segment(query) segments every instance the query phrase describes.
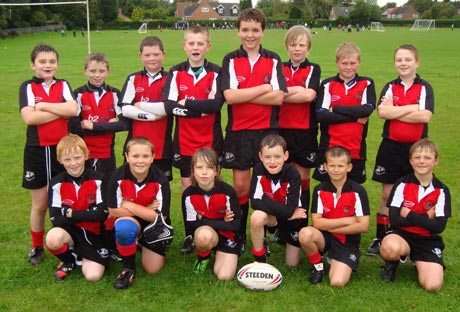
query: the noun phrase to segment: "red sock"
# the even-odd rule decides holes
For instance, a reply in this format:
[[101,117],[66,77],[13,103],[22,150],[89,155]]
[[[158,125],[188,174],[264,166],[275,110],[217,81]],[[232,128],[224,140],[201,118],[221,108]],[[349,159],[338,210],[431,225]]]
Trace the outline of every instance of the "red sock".
[[251,250],[254,256],[259,257],[265,255],[266,251],[266,249],[264,245],[261,250],[257,251],[253,248],[251,249],[253,250]]
[[307,258],[308,258],[310,263],[312,264],[316,264],[321,262],[322,261],[322,257],[320,253],[319,252],[318,250],[317,252],[316,252],[312,255],[308,256],[307,254]]
[[56,250],[51,250],[47,245],[46,247],[51,254],[55,255],[59,255],[65,253],[69,248],[68,244],[63,244],[61,247]]
[[136,243],[134,243],[128,246],[124,246],[117,244],[117,248],[121,256],[124,257],[130,256],[136,254],[137,248]]
[[44,235],[45,231],[44,230],[36,232],[37,231],[30,230],[30,233],[32,237],[32,247],[38,247],[43,248],[44,244],[43,242],[44,240]]
[[202,259],[208,258],[210,256],[211,252],[211,250],[203,251],[203,252],[198,250],[197,248],[196,251],[195,249],[197,255]]

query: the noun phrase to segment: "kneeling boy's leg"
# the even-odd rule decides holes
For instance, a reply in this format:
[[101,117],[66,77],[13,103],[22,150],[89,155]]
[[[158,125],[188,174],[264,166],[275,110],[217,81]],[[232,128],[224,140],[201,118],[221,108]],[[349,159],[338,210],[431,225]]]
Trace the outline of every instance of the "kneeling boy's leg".
[[422,287],[426,290],[435,292],[440,290],[443,284],[443,270],[444,272],[443,266],[437,263],[432,262],[416,261],[415,264],[417,269],[419,282]]
[[331,286],[342,287],[346,285],[349,281],[351,277],[352,272],[352,268],[346,264],[342,262],[332,259],[330,268],[329,273],[330,284]]

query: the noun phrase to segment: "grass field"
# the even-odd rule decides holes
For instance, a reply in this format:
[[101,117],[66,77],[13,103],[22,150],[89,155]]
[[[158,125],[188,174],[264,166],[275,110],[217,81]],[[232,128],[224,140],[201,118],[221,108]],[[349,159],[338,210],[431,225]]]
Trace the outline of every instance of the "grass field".
[[[399,266],[396,283],[384,284],[379,277],[380,259],[363,256],[359,270],[343,290],[330,287],[327,279],[320,285],[311,286],[308,282],[308,261],[304,258],[298,268],[292,269],[285,266],[283,248],[271,245],[272,255],[269,261],[282,271],[285,280],[278,290],[265,293],[249,292],[235,282],[218,282],[210,269],[202,276],[190,273],[195,255],[181,256],[178,251],[184,233],[180,215],[180,179],[177,170],[171,187],[173,191],[171,212],[177,235],[168,256],[167,264],[161,272],[149,277],[143,272],[139,260],[136,279],[132,287],[122,292],[114,291],[112,284],[121,267],[119,263],[111,265],[103,279],[97,283],[86,283],[78,269],[63,283],[55,283],[53,277],[56,258],[48,253],[42,265],[34,268],[28,264],[27,254],[30,246],[29,224],[30,198],[29,192],[21,188],[22,156],[25,137],[25,126],[20,117],[17,97],[19,84],[33,75],[28,65],[30,51],[36,43],[45,42],[55,46],[60,53],[60,65],[57,76],[67,79],[74,89],[86,82],[82,67],[87,51],[86,38],[60,37],[59,33],[33,34],[0,41],[0,69],[3,77],[0,98],[0,121],[3,125],[0,158],[3,168],[0,172],[0,260],[2,272],[0,276],[0,311],[129,311],[291,311],[432,311],[456,311],[460,294],[460,221],[459,217],[460,171],[458,137],[460,106],[459,70],[460,32],[442,29],[429,32],[410,32],[408,28],[388,28],[385,33],[367,32],[354,33],[320,31],[314,36],[310,60],[321,65],[323,78],[336,74],[334,59],[336,45],[348,40],[359,45],[362,51],[362,63],[359,74],[374,78],[378,95],[384,83],[396,77],[392,59],[394,48],[403,43],[411,43],[417,46],[421,55],[421,66],[418,72],[433,85],[435,96],[435,114],[430,123],[430,137],[438,143],[440,148],[440,165],[435,170],[438,177],[450,187],[452,195],[452,216],[444,233],[446,270],[444,287],[440,293],[432,294],[424,292],[418,285],[415,269],[409,264]],[[121,88],[126,75],[141,68],[138,56],[138,45],[143,36],[134,31],[108,31],[100,33],[92,33],[92,51],[104,51],[110,59],[112,70],[107,83]],[[236,31],[212,31],[212,48],[208,56],[209,60],[220,64],[224,53],[239,47]],[[164,64],[166,70],[186,58],[181,45],[183,33],[179,31],[154,32],[164,40],[167,55]],[[383,123],[374,112],[370,121],[368,139],[368,175],[370,176],[380,138]],[[287,58],[284,46],[284,30],[267,30],[262,45],[279,53],[283,60]],[[365,185],[369,194],[372,214],[376,214],[381,185],[369,180]],[[366,248],[374,234],[374,218],[372,215],[371,230],[363,236],[362,247]],[[251,253],[247,251],[240,257],[239,267],[252,261]],[[118,156],[126,134],[120,134],[117,140]],[[224,180],[231,182],[231,172],[223,171]]]

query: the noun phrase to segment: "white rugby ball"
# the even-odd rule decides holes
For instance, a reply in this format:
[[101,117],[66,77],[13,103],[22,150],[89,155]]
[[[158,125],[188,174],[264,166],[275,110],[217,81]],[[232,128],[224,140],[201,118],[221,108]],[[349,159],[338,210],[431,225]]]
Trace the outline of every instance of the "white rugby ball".
[[237,279],[242,286],[251,290],[260,291],[268,291],[277,288],[281,284],[282,280],[282,275],[278,269],[272,265],[266,263],[254,262],[244,266],[239,270],[237,275]]

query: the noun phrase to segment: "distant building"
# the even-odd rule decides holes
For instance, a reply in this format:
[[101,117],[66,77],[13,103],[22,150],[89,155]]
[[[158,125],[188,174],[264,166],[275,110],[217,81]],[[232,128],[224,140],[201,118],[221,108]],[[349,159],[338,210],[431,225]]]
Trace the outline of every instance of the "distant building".
[[335,20],[339,17],[344,16],[344,17],[348,17],[350,13],[353,9],[352,7],[332,7],[329,17],[329,20]]
[[382,13],[382,19],[396,19],[409,20],[418,19],[420,15],[420,14],[414,7],[410,6],[406,6],[404,7],[400,7],[390,8],[386,10]]
[[176,9],[175,16],[183,19],[184,20],[236,20],[240,12],[239,3],[219,3],[218,1],[206,0],[200,0],[196,3],[190,2],[178,2]]

